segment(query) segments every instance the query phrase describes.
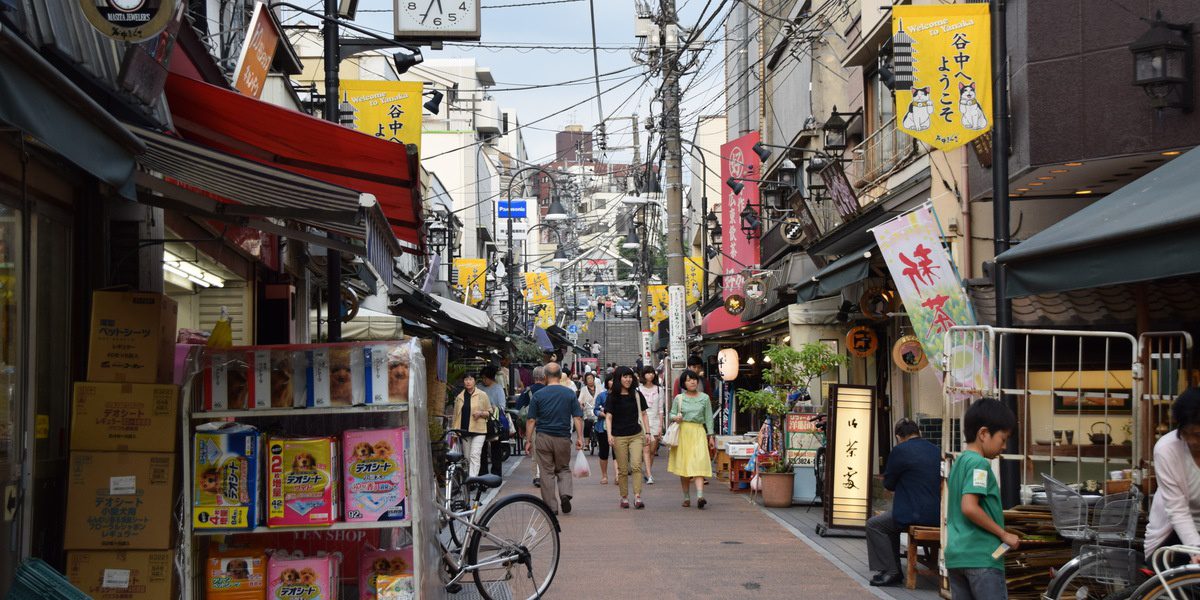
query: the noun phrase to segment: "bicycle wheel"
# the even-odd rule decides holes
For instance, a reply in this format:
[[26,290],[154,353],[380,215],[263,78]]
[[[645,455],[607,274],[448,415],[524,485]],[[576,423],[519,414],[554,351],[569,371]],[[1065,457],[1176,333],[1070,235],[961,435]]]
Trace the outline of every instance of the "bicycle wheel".
[[[450,511],[459,512],[467,510],[470,506],[470,495],[465,483],[468,477],[465,468],[456,468],[453,472],[452,496],[450,500]],[[461,548],[466,540],[466,527],[450,518],[446,525],[455,548]]]
[[560,549],[558,522],[544,502],[531,495],[512,495],[504,498],[489,506],[479,523],[484,530],[516,547],[511,549],[486,537],[477,531],[471,531],[467,557],[471,565],[500,561],[473,572],[474,581],[482,597],[488,600],[525,600],[542,597],[548,589],[557,571]]
[[1110,579],[1096,577],[1086,556],[1071,561],[1059,569],[1047,588],[1044,598],[1059,600],[1119,600],[1127,598],[1137,584],[1141,583],[1144,577],[1136,581],[1122,582],[1115,582]]
[[1193,566],[1177,567],[1164,573],[1163,578],[1167,583],[1166,588],[1158,577],[1151,577],[1143,583],[1129,596],[1130,600],[1193,600],[1200,599],[1200,566]]

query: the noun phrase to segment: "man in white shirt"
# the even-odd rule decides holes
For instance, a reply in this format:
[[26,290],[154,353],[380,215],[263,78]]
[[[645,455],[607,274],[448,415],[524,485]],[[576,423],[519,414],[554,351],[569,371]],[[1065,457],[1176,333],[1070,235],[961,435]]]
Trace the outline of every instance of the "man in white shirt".
[[[1153,452],[1157,489],[1151,505],[1145,537],[1145,554],[1148,561],[1157,548],[1182,544],[1200,548],[1200,389],[1192,387],[1179,396],[1171,407],[1172,416],[1178,428],[1163,435],[1154,446]],[[1191,562],[1200,564],[1200,555],[1191,555]]]

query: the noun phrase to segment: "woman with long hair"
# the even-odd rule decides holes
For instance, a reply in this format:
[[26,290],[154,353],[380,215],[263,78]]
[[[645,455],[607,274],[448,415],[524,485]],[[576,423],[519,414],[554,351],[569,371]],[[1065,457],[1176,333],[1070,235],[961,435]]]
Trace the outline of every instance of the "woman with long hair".
[[645,508],[641,498],[643,449],[650,430],[648,423],[646,400],[637,389],[636,378],[633,370],[627,367],[619,367],[614,374],[613,384],[606,401],[606,425],[609,443],[615,450],[619,491],[621,496],[620,504],[621,508],[629,508],[628,494],[629,478],[633,477],[634,504],[637,509]]
[[489,397],[484,391],[476,387],[476,378],[469,374],[463,377],[463,389],[456,397],[452,415],[451,429],[458,433],[461,451],[468,459],[468,475],[473,477],[479,474],[483,447],[487,436],[487,423],[492,407]]
[[666,411],[666,401],[664,388],[659,384],[658,375],[653,366],[647,365],[642,368],[638,390],[646,400],[649,430],[643,452],[644,462],[644,479],[646,484],[655,484],[652,469],[653,465],[665,427],[664,422]]
[[583,450],[591,452],[592,434],[596,418],[594,411],[595,397],[599,392],[596,386],[595,377],[594,373],[588,371],[583,378],[583,383],[580,388],[578,394],[578,400],[584,416],[584,438],[587,445]]
[[695,487],[698,509],[703,509],[707,503],[703,495],[704,480],[712,476],[710,452],[715,443],[712,408],[707,394],[700,391],[701,381],[699,375],[686,369],[680,377],[682,392],[673,400],[669,421],[679,424],[678,444],[669,451],[668,470],[680,477],[683,494],[682,507],[691,507],[690,487]]

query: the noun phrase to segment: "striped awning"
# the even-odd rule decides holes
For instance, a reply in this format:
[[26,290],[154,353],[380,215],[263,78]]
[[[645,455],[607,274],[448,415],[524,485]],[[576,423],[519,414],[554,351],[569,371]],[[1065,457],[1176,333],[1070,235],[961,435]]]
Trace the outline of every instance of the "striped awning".
[[[137,179],[138,184],[163,194],[161,204],[168,208],[182,208],[181,203],[191,209],[219,219],[245,220],[249,226],[361,256],[368,260],[385,285],[390,287],[394,268],[393,259],[403,251],[374,196],[242,158],[163,134],[131,126],[130,130],[147,145],[147,151],[137,158],[141,169]],[[349,238],[349,242],[297,229],[277,226],[267,219],[284,219],[331,234]],[[153,203],[154,198],[143,198]]]

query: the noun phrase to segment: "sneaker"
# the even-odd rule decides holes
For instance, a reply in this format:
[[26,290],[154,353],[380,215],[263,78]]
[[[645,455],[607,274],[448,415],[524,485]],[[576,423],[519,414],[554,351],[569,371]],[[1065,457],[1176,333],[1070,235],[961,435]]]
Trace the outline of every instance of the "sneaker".
[[536,487],[540,488],[541,485],[540,478],[534,478],[532,482],[533,486]]
[[620,507],[624,509],[628,509],[629,507],[629,503],[627,499],[628,498],[622,498],[620,501]]
[[645,506],[640,497],[635,497],[635,500],[634,505],[636,509],[643,509]]
[[697,502],[697,508],[700,509],[704,509],[707,503],[707,502],[706,498],[700,497]]
[[651,485],[655,483],[654,477],[650,476],[648,478],[647,476],[645,483]]
[[572,496],[566,495],[560,496],[560,501],[561,509],[563,514],[569,514],[572,510],[571,506],[571,502]]

